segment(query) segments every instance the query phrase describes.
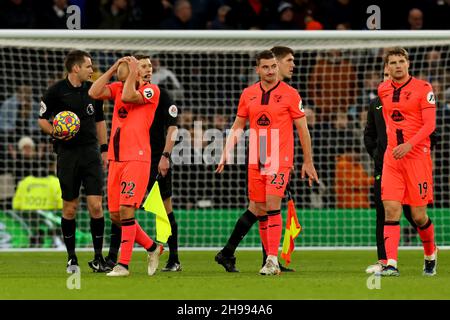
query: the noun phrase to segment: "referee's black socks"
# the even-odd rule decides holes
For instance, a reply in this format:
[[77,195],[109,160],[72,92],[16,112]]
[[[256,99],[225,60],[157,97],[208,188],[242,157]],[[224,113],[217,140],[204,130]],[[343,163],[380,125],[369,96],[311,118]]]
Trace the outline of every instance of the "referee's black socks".
[[62,217],[61,220],[61,227],[65,245],[66,245],[66,249],[69,257],[75,257],[75,239],[76,223],[75,219],[69,220]]
[[101,257],[102,255],[103,242],[104,232],[104,228],[105,222],[104,217],[98,218],[92,218],[91,216],[90,223],[90,227],[92,238],[95,253],[95,257]]
[[177,263],[179,263],[178,252],[178,229],[176,221],[173,212],[169,212],[171,213],[168,213],[168,217],[171,227],[172,234],[171,235],[168,239],[167,241],[169,249],[169,261]]
[[235,225],[234,229],[226,245],[222,250],[223,255],[228,257],[233,256],[236,249],[239,244],[255,223],[258,219],[251,211],[247,210],[237,221]]

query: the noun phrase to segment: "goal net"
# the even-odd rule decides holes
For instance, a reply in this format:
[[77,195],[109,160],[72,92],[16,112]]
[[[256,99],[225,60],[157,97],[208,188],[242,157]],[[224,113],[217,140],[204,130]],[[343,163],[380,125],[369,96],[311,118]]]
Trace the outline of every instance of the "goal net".
[[[215,165],[226,135],[233,122],[242,90],[257,80],[254,68],[254,53],[278,45],[291,47],[295,52],[295,70],[291,85],[297,89],[302,97],[311,134],[315,164],[321,183],[310,189],[300,175],[302,153],[298,136],[295,141],[296,150],[295,169],[289,184],[303,230],[296,242],[297,246],[320,247],[375,246],[375,213],[372,193],[373,162],[364,149],[363,134],[369,101],[376,96],[377,87],[382,77],[382,58],[384,47],[403,46],[409,51],[411,61],[410,74],[431,83],[437,98],[437,119],[438,142],[433,151],[435,193],[435,201],[429,213],[435,223],[437,242],[441,245],[450,245],[450,153],[450,32],[364,32],[354,31],[296,32],[158,31],[0,31],[0,156],[0,248],[58,247],[62,245],[59,228],[61,212],[56,202],[53,210],[43,204],[42,210],[30,212],[13,208],[13,198],[18,183],[29,175],[44,176],[53,172],[55,159],[49,138],[42,135],[37,125],[40,98],[48,86],[64,76],[63,61],[67,52],[75,48],[89,51],[93,58],[97,77],[120,57],[138,52],[151,54],[154,67],[153,82],[167,88],[181,111],[179,122],[180,131],[173,155],[173,197],[174,213],[179,224],[179,242],[181,247],[218,247],[224,245],[237,219],[247,208],[245,142],[233,165],[228,165],[222,175],[214,174]],[[78,232],[76,236],[78,247],[90,247],[89,216],[83,195],[77,218]],[[419,245],[418,235],[402,219],[402,245]],[[154,216],[139,210],[137,216],[141,224],[154,236]],[[242,247],[261,247],[256,226],[243,241]],[[108,101],[104,106],[108,129],[111,125],[113,105]],[[349,165],[341,165],[349,149],[356,155]],[[107,220],[105,248],[108,244],[109,224]],[[283,216],[287,212],[283,203]]]

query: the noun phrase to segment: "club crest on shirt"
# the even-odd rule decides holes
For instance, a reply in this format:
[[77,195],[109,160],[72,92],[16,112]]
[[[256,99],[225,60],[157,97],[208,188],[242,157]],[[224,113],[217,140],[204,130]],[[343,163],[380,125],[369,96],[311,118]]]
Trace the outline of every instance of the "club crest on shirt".
[[178,110],[176,106],[175,105],[171,105],[168,110],[170,116],[173,116],[171,117],[176,118],[178,114]]
[[41,117],[47,110],[46,104],[42,101],[40,103],[40,109],[39,113]]
[[435,104],[436,100],[435,99],[435,93],[434,95],[433,91],[430,91],[429,93],[428,91],[427,98],[428,103],[433,104]]
[[274,98],[277,103],[279,103],[281,101],[282,97],[282,95],[274,95]]
[[401,114],[399,110],[394,110],[391,116],[392,120],[395,122],[400,122],[404,120],[405,120],[404,116]]
[[256,122],[258,126],[263,127],[271,126],[270,125],[271,122],[269,117],[264,113],[258,117],[258,118]]
[[404,92],[404,96],[406,100],[409,100],[411,93],[410,91],[406,91],[408,92]]
[[94,108],[92,104],[89,104],[86,109],[87,114],[89,115],[93,115],[94,113]]
[[122,119],[126,118],[128,114],[127,110],[123,107],[121,107],[118,111],[119,118],[123,118]]

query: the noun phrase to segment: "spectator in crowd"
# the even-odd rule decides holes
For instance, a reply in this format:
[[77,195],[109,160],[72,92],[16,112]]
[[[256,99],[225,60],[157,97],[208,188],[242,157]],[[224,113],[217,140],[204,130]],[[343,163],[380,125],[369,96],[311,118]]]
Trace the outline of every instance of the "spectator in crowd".
[[[323,144],[322,141],[323,137],[322,136],[321,124],[317,123],[316,116],[314,109],[309,106],[305,106],[304,111],[312,143],[313,153],[313,159],[317,172],[320,177],[320,183],[311,187],[308,186],[308,181],[301,179],[295,179],[289,182],[293,188],[295,196],[301,199],[295,204],[300,208],[322,208],[324,204],[325,189],[323,188],[321,170],[323,167],[323,163],[321,163],[323,153],[321,149]],[[294,136],[294,145],[296,148],[295,152],[296,156],[296,165],[303,163],[303,157],[298,136]]]
[[353,145],[348,145],[345,149],[344,153],[337,157],[335,182],[336,204],[337,208],[370,208],[369,195],[369,191],[374,182],[372,177],[365,171],[360,160],[361,151],[360,148]]
[[[18,184],[13,200],[12,208],[17,211],[30,227],[30,243],[31,247],[42,247],[46,237],[51,237],[53,247],[63,247],[63,243],[61,239],[60,226],[60,217],[56,213],[61,211],[62,207],[61,189],[58,178],[53,174],[56,170],[55,162],[51,161],[49,166],[49,170],[43,170],[32,172],[22,178]],[[23,137],[19,143],[29,143],[33,141],[28,137]]]
[[207,29],[216,16],[219,8],[224,5],[224,0],[189,0],[191,4],[192,8],[192,15],[195,22],[196,28]]
[[422,71],[425,76],[425,80],[429,82],[433,82],[434,80],[439,81],[443,81],[445,68],[445,64],[442,60],[442,52],[434,49],[427,52],[425,56],[425,67]]
[[172,16],[162,21],[160,27],[162,29],[174,29],[179,30],[196,29],[198,28],[193,19],[192,11],[192,7],[190,1],[186,0],[177,0],[174,5],[173,12]]
[[277,1],[265,0],[226,0],[225,4],[229,5],[232,9],[228,16],[230,25],[235,29],[245,30],[252,29],[264,29],[267,24],[268,23],[273,20],[275,11],[277,12],[278,5]]
[[339,27],[346,26],[350,29],[354,23],[355,18],[356,14],[356,5],[354,1],[350,0],[333,0],[325,2],[321,9],[326,17],[326,21],[325,25],[326,29],[331,29],[329,30],[337,29],[338,25]]
[[419,30],[423,29],[423,22],[424,24],[423,14],[422,10],[421,10],[417,8],[413,8],[409,11],[408,16],[408,29],[413,30]]
[[27,85],[21,85],[16,88],[16,92],[10,97],[4,101],[0,106],[0,136],[1,132],[7,143],[14,144],[17,138],[24,135],[34,136],[39,134],[39,129],[35,120],[39,111],[39,107],[36,101],[33,100],[33,95],[31,86]]
[[45,10],[42,14],[38,19],[37,23],[40,28],[45,29],[67,29],[67,14],[68,0],[53,0],[53,5]]
[[322,122],[316,121],[312,135],[314,145],[318,144],[318,149],[314,159],[318,158],[317,168],[321,178],[321,184],[324,206],[331,208],[335,207],[336,201],[334,191],[334,185],[336,162],[337,156],[343,153],[346,146],[353,143],[355,140],[353,132],[350,128],[348,114],[342,111],[331,114],[330,121]]
[[14,139],[17,137],[28,135],[34,137],[41,137],[40,129],[36,123],[36,119],[39,113],[39,104],[32,98],[34,98],[31,86],[27,85],[23,85],[18,87],[17,92],[17,101],[16,99],[17,114],[15,132],[14,130],[15,135]]
[[379,80],[380,76],[379,75],[379,71],[375,70],[369,70],[365,72],[364,73],[364,79],[363,88],[361,94],[361,98],[359,102],[358,100],[358,104],[365,105],[370,101],[377,97],[378,93],[377,92],[378,86],[380,82]]
[[161,22],[172,14],[173,8],[172,3],[168,0],[156,0],[152,1],[144,0],[133,0],[128,2],[128,13],[129,13],[127,25],[128,29],[158,29]]
[[152,83],[163,87],[168,90],[171,94],[174,100],[182,99],[183,95],[183,89],[181,84],[174,72],[167,68],[168,67],[161,66],[161,62],[159,58],[155,57],[152,60],[153,73],[152,76]]
[[0,9],[0,28],[14,29],[18,29],[33,28],[35,21],[34,13],[30,5],[29,1],[25,0],[8,0],[1,2],[2,6]]
[[27,176],[32,175],[37,176],[40,174],[42,163],[38,155],[35,142],[31,137],[27,136],[23,136],[18,140],[17,147],[17,151],[14,149],[10,150],[10,154],[14,162],[14,175],[17,183]]
[[230,11],[232,7],[225,5],[223,5],[218,8],[216,17],[215,18],[209,25],[209,29],[218,30],[225,29],[229,29],[232,28],[228,25],[227,20],[227,15]]
[[267,27],[267,29],[276,30],[294,30],[299,29],[299,27],[294,19],[294,13],[292,4],[288,2],[282,1],[279,5],[277,9],[278,15],[278,19],[272,23],[270,23]]
[[345,58],[340,50],[333,49],[325,52],[319,56],[315,64],[311,73],[308,85],[308,97],[313,100],[313,104],[318,110],[318,121],[330,121],[330,114],[341,111],[346,113],[349,106],[355,102],[356,92],[356,71],[353,65],[349,60]]
[[127,27],[128,19],[128,0],[110,0],[101,10],[101,21],[99,27],[101,29],[122,29]]

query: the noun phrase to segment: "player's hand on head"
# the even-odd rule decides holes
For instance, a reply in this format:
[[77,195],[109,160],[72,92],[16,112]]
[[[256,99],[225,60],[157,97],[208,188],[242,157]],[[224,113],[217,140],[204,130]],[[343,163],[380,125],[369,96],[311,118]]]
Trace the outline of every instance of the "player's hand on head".
[[139,61],[134,57],[127,57],[130,58],[126,60],[130,69],[130,71],[135,72],[137,72],[139,64]]
[[113,71],[117,71],[118,68],[121,63],[126,62],[131,59],[130,58],[129,56],[128,56],[124,56],[126,57],[119,58],[114,64],[112,68],[115,70]]

